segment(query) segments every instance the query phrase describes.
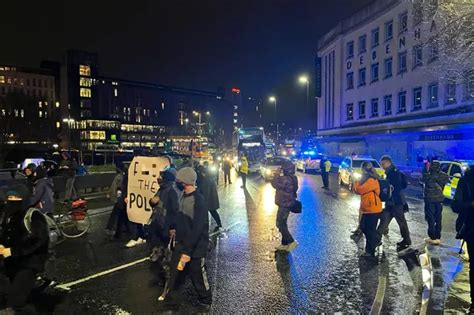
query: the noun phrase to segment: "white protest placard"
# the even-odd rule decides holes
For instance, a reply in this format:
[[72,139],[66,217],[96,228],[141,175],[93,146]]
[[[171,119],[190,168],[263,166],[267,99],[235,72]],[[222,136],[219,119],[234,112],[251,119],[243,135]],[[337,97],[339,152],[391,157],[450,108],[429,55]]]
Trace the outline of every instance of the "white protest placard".
[[152,213],[152,209],[149,203],[150,199],[154,197],[159,188],[158,179],[161,172],[169,167],[169,160],[164,157],[146,157],[138,156],[133,158],[128,171],[128,195],[127,212],[129,220],[132,222],[140,224],[149,224]]

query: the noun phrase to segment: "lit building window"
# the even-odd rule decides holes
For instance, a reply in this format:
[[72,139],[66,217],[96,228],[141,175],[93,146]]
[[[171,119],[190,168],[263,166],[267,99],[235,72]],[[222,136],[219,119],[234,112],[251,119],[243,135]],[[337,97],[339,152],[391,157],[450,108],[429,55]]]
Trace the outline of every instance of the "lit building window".
[[60,107],[60,103],[58,102],[55,103],[56,108],[59,108]]
[[22,77],[20,80],[20,85],[23,86],[24,86],[24,80]]
[[165,108],[165,103],[163,102],[162,101],[161,106],[162,110],[166,109]]
[[5,76],[0,76],[0,83],[5,83]]
[[60,128],[61,126],[61,124],[58,120],[56,123],[56,128]]
[[118,89],[114,88],[114,96],[117,97],[118,95]]
[[82,76],[91,76],[91,71],[90,66],[86,65],[80,65],[79,68],[79,74]]
[[39,113],[39,117],[42,118],[43,116],[43,112],[41,111],[37,112]]
[[39,108],[42,108],[42,101],[39,101],[38,104]]
[[420,87],[413,89],[413,111],[416,111],[421,109],[422,107],[422,88]]
[[19,113],[18,109],[15,109],[14,112],[15,117],[18,117]]
[[12,83],[10,82],[12,82],[10,77],[7,78],[7,83],[10,84]]
[[90,78],[85,78],[81,77],[80,79],[80,83],[79,85],[83,87],[91,87],[92,85],[92,79]]
[[20,114],[21,117],[24,118],[24,111],[25,110],[21,109]]
[[80,88],[80,96],[83,97],[90,98],[91,96],[91,89],[87,88]]

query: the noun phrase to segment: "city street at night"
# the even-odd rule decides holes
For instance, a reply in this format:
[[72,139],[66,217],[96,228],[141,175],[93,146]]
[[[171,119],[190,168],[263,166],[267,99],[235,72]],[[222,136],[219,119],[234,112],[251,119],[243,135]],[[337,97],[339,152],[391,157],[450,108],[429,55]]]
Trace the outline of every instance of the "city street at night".
[[[274,248],[278,243],[275,227],[276,207],[274,203],[274,190],[270,184],[257,177],[251,179],[246,192],[240,188],[240,179],[227,186],[220,184],[221,214],[224,224],[228,231],[212,238],[215,244],[209,255],[208,273],[213,291],[212,313],[219,314],[242,313],[331,313],[335,312],[352,313],[367,313],[371,310],[384,313],[409,314],[420,311],[422,296],[422,276],[417,257],[418,253],[398,258],[394,245],[400,238],[397,223],[391,223],[389,237],[384,238],[385,257],[380,256],[378,263],[358,257],[364,242],[363,236],[359,245],[349,237],[356,226],[359,198],[332,181],[330,191],[321,190],[320,175],[299,175],[300,189],[298,194],[303,204],[303,214],[290,216],[289,225],[300,245],[290,254],[275,254]],[[110,241],[103,231],[108,213],[93,216],[93,229],[87,237],[64,242],[59,246],[54,264],[49,264],[49,272],[62,284],[77,280],[82,280],[70,286],[70,292],[61,294],[63,300],[56,308],[56,313],[83,314],[160,314],[160,305],[157,299],[161,292],[154,283],[150,263],[141,259],[148,255],[147,245],[130,249],[125,249],[126,238],[122,242]],[[408,220],[414,244],[422,243],[426,233],[426,224],[423,217],[422,202],[410,198],[411,209]],[[444,218],[447,231],[442,234],[449,244],[454,236],[453,229],[447,229],[454,219],[449,207],[445,207]],[[189,302],[181,306],[180,313],[194,313],[192,290],[184,290],[184,295]],[[139,262],[123,269],[88,280],[87,277],[133,262]]]

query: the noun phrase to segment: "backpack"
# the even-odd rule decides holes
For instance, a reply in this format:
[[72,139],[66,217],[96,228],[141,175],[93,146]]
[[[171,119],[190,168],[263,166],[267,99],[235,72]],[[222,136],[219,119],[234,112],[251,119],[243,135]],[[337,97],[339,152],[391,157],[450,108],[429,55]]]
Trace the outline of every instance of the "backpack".
[[388,180],[384,179],[379,179],[380,193],[379,197],[382,202],[386,202],[391,200],[392,198],[392,193],[393,189]]
[[55,247],[58,242],[59,237],[61,236],[61,232],[58,227],[55,221],[50,217],[41,212],[39,209],[35,208],[29,208],[24,218],[24,224],[27,231],[30,235],[32,232],[31,223],[32,219],[32,215],[36,212],[43,216],[44,217],[48,227],[49,243],[49,248],[51,248]]

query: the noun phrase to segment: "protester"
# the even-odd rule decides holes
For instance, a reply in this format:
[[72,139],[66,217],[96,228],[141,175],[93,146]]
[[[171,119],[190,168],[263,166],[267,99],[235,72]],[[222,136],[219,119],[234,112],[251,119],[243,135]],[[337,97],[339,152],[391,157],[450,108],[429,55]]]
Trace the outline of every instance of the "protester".
[[34,174],[36,170],[37,166],[33,163],[29,163],[23,171],[24,176],[25,174],[26,180],[26,185],[31,195],[32,193],[33,195],[33,190],[35,181],[35,177]]
[[380,199],[380,186],[379,181],[380,177],[373,166],[371,162],[364,162],[362,165],[362,178],[358,181],[355,182],[355,192],[361,196],[360,208],[359,210],[362,215],[360,223],[360,227],[366,239],[365,252],[360,256],[365,257],[374,257],[376,248],[380,243],[381,237],[377,232],[377,225],[379,221],[379,217],[382,210],[382,202]]
[[47,170],[39,166],[34,173],[35,180],[33,190],[33,195],[30,201],[29,206],[37,208],[43,213],[46,214],[52,213],[54,210],[54,202],[53,181],[47,177]]
[[152,246],[162,246],[166,247],[168,245],[171,236],[175,237],[176,229],[176,217],[179,210],[179,204],[178,195],[175,189],[175,176],[171,171],[167,170],[161,172],[158,181],[160,187],[158,191],[150,201],[150,204],[153,208],[152,222],[150,228],[151,232],[150,239]]
[[[217,210],[220,208],[219,195],[218,197],[217,187],[214,176],[213,172],[209,168],[205,166],[202,170],[201,178],[201,182],[198,186],[199,191],[203,196],[206,202],[207,208],[211,215],[214,219],[216,223],[216,228],[215,226],[214,232],[218,231],[222,228],[222,224],[220,216]],[[200,177],[198,173],[198,178]]]
[[[120,189],[118,190],[117,197],[117,201],[114,205],[113,213],[115,208],[116,218],[116,224],[114,238],[120,241],[122,233],[124,227],[126,227],[128,232],[129,228],[128,222],[129,223],[127,212],[127,205],[128,183],[127,168],[125,168],[124,174]],[[114,230],[111,227],[110,230]]]
[[[35,285],[38,274],[44,271],[46,260],[47,262],[49,239],[49,232],[47,223],[44,216],[37,211],[32,213],[29,223],[25,217],[27,214],[29,200],[28,195],[28,189],[22,185],[18,185],[9,188],[6,194],[6,202],[4,209],[0,239],[0,255],[4,257],[5,273],[10,281],[7,292],[7,306],[16,314],[36,314],[33,306],[28,304],[29,297]],[[26,224],[29,224],[30,233],[28,230]]]
[[64,177],[66,179],[65,200],[70,200],[76,198],[76,193],[74,185],[77,167],[77,163],[75,160],[71,160],[71,158],[69,154],[63,151],[62,155],[62,159],[59,165],[59,175]]
[[391,157],[386,155],[381,158],[381,164],[385,171],[386,178],[393,189],[390,200],[385,202],[385,208],[381,214],[380,223],[377,230],[380,235],[383,235],[388,228],[393,218],[395,218],[400,229],[400,233],[403,240],[397,243],[397,252],[409,248],[412,244],[408,225],[405,217],[404,208],[406,202],[404,190],[407,186],[405,175],[398,170],[393,163]]
[[329,175],[331,168],[331,162],[326,158],[328,157],[324,156],[323,157],[320,162],[321,175],[323,184],[323,189],[329,189]]
[[295,167],[290,161],[282,166],[282,170],[283,174],[277,174],[270,184],[276,189],[275,200],[275,204],[279,207],[277,214],[276,225],[280,232],[282,237],[280,246],[276,247],[276,251],[283,251],[290,252],[298,246],[298,242],[293,237],[289,231],[287,221],[292,208],[295,204],[298,188],[298,181],[295,175]]
[[122,183],[124,179],[127,175],[123,173],[123,172],[117,165],[116,170],[116,174],[111,184],[109,191],[109,196],[110,200],[114,205],[111,213],[109,217],[106,229],[107,234],[113,234],[115,230],[117,224],[119,208],[118,200],[122,195]]
[[454,199],[451,204],[452,210],[458,214],[458,218],[456,224],[457,238],[465,240],[467,244],[468,256],[472,258],[469,260],[469,280],[471,288],[470,293],[471,300],[470,313],[474,313],[474,259],[472,259],[474,256],[474,175],[473,166],[471,166],[465,173],[464,177],[459,180],[455,194]]
[[246,182],[248,171],[249,166],[247,158],[245,155],[242,155],[241,157],[241,161],[240,172],[242,179],[242,184],[241,188],[246,188]]
[[209,224],[207,210],[203,196],[196,189],[197,174],[191,167],[184,167],[178,171],[176,178],[178,188],[184,192],[180,200],[180,205],[176,223],[176,245],[171,260],[170,290],[165,300],[165,306],[170,307],[176,307],[184,301],[179,301],[178,290],[183,281],[187,270],[191,278],[193,286],[198,296],[199,303],[203,311],[209,311],[212,301],[212,295],[207,276],[206,258],[209,244]]
[[428,224],[428,238],[424,239],[427,243],[435,245],[441,245],[442,214],[444,197],[443,191],[446,184],[449,183],[449,179],[448,175],[440,170],[440,165],[439,161],[433,161],[429,167],[424,170],[422,177],[422,181],[424,185],[425,213],[425,218]]
[[231,177],[231,172],[232,164],[230,159],[227,155],[227,157],[225,157],[223,165],[224,181],[225,185],[227,185],[227,183],[232,184]]
[[88,171],[84,163],[82,162],[79,166],[77,170],[77,174],[76,175],[80,176],[87,175]]

